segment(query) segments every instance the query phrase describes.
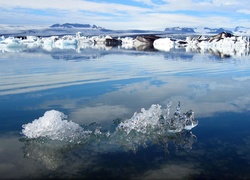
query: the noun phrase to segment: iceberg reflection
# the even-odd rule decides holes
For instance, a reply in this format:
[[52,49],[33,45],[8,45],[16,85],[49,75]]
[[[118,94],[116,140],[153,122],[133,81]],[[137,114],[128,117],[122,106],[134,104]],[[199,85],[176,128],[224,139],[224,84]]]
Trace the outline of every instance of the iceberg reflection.
[[[191,129],[198,125],[198,121],[194,119],[194,113],[191,109],[185,113],[181,114],[180,103],[178,104],[172,118],[170,115],[170,108],[172,103],[170,100],[166,109],[162,109],[159,104],[153,105],[146,111],[143,107],[140,113],[136,112],[131,118],[124,121],[118,119],[114,122],[118,124],[113,131],[102,132],[100,126],[95,126],[92,130],[84,128],[90,128],[91,125],[83,127],[71,121],[67,120],[67,116],[60,112],[53,110],[45,112],[44,116],[39,118],[30,123],[23,125],[22,134],[26,137],[21,139],[24,143],[23,151],[25,155],[25,157],[40,161],[49,169],[55,169],[63,163],[64,154],[78,147],[84,147],[88,145],[92,152],[100,153],[111,152],[115,149],[119,149],[136,152],[140,148],[146,148],[151,145],[155,144],[163,146],[164,150],[168,153],[168,145],[170,142],[174,144],[176,148],[182,148],[186,150],[192,149],[192,145],[196,142],[196,136],[191,131]],[[101,144],[102,148],[97,144]]]

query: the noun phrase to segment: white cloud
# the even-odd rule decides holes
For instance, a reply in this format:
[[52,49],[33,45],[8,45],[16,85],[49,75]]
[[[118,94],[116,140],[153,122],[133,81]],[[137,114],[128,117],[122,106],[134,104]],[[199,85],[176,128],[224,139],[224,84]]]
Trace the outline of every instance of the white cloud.
[[29,0],[24,1],[18,0],[13,0],[9,2],[6,1],[1,3],[1,8],[5,8],[9,9],[16,8],[28,8],[41,10],[50,9],[63,10],[76,11],[86,11],[103,13],[118,12],[122,11],[131,12],[141,12],[150,11],[150,9],[140,8],[140,7],[124,5],[120,4],[108,3],[100,3],[83,0],[61,0],[60,3],[56,0],[50,0],[48,4],[48,0],[39,0],[38,4],[37,1]]
[[162,30],[167,27],[176,26],[200,26],[229,27],[241,25],[245,26],[250,24],[248,21],[250,12],[246,7],[248,7],[248,0],[239,1],[233,0],[223,1],[225,0],[160,0],[131,0],[126,2],[127,6],[121,2],[111,3],[107,1],[98,2],[89,0],[61,0],[60,3],[56,0],[49,0],[49,4],[47,0],[39,0],[39,2],[32,0],[13,0],[11,1],[2,1],[0,4],[0,20],[2,23],[23,24],[32,24],[37,23],[48,24],[70,22],[96,24],[103,27],[113,29],[153,29]]
[[237,11],[237,12],[245,14],[250,14],[250,9],[241,9]]

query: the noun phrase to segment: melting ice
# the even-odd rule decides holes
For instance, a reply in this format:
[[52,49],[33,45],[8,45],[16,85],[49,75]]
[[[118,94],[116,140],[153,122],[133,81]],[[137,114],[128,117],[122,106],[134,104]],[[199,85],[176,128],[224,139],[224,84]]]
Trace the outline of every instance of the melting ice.
[[47,111],[43,116],[38,119],[36,119],[31,123],[23,125],[22,134],[28,138],[32,138],[45,137],[54,140],[61,140],[72,141],[85,138],[89,138],[91,134],[98,135],[104,134],[111,137],[117,136],[118,133],[124,132],[125,134],[123,136],[128,135],[132,132],[135,133],[146,134],[154,132],[157,132],[158,135],[160,131],[163,133],[175,133],[180,132],[183,130],[190,130],[199,123],[194,118],[194,113],[191,109],[182,115],[181,112],[180,102],[179,102],[173,115],[173,117],[170,117],[170,109],[172,102],[169,102],[166,109],[162,109],[160,104],[154,104],[147,110],[142,108],[140,113],[135,112],[133,116],[129,119],[127,119],[120,123],[116,128],[115,132],[110,134],[110,132],[103,133],[100,131],[100,127],[93,131],[89,130],[85,130],[80,125],[68,120],[66,115],[61,112],[54,110]]
[[188,150],[192,149],[192,145],[196,142],[197,138],[190,130],[198,125],[198,121],[194,119],[194,112],[190,110],[182,114],[180,104],[179,102],[171,118],[170,115],[170,108],[172,103],[171,101],[167,104],[167,108],[162,108],[162,106],[158,104],[154,104],[148,109],[141,108],[141,112],[135,112],[132,117],[119,123],[113,132],[101,132],[101,127],[94,127],[94,130],[85,129],[81,126],[69,120],[67,116],[64,113],[54,110],[47,111],[43,116],[30,123],[23,125],[22,134],[26,137],[22,139],[24,141],[24,145],[23,149],[25,157],[33,159],[38,161],[45,165],[48,169],[57,169],[63,162],[63,154],[79,146],[85,145],[89,148],[91,148],[91,152],[96,153],[112,152],[116,149],[123,149],[123,150],[136,152],[141,147],[147,148],[146,147],[152,144],[158,144],[163,145],[164,151],[168,153],[168,144],[170,141],[174,144],[176,148],[180,147],[183,149]]
[[31,138],[45,137],[54,140],[69,140],[71,141],[77,139],[82,136],[83,137],[84,137],[90,133],[89,131],[84,131],[82,127],[79,125],[71,121],[67,121],[67,116],[61,112],[55,110],[51,110],[46,112],[45,112],[44,116],[43,116],[38,119],[36,119],[31,123],[26,124],[22,126],[23,128],[22,132],[26,137]]
[[181,116],[180,101],[179,103],[174,114],[174,117],[172,118],[171,119],[169,115],[170,111],[171,101],[168,105],[167,109],[162,109],[160,104],[153,105],[147,110],[143,108],[142,108],[140,113],[135,112],[132,118],[126,120],[118,125],[117,130],[122,130],[129,134],[132,130],[143,133],[147,133],[148,129],[154,129],[161,128],[167,131],[168,132],[179,132],[183,130],[183,129],[188,130],[190,130],[198,124],[198,123],[199,122],[194,119],[194,111],[190,110],[182,115]]

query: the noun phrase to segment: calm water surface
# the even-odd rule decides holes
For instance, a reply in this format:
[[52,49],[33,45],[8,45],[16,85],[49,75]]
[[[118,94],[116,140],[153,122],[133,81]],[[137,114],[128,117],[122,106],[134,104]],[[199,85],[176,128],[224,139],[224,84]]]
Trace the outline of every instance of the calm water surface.
[[[6,52],[0,54],[0,178],[71,178],[148,179],[182,178],[193,179],[220,179],[225,178],[250,179],[250,173],[250,60],[249,56],[222,58],[209,53],[194,53],[179,49],[167,52],[126,50],[115,48],[108,51],[104,50],[84,49],[79,52],[72,50],[54,50],[50,51],[35,50],[16,52]],[[159,104],[165,108],[169,99],[173,102],[171,114],[180,100],[182,113],[192,109],[199,124],[190,131],[156,137],[148,137],[146,144],[138,144],[135,139],[121,136],[119,141],[112,141],[108,139],[95,137],[85,143],[74,143],[45,139],[28,139],[21,134],[23,125],[43,116],[45,112],[53,109],[62,112],[67,115],[68,119],[87,129],[93,129],[100,126],[102,132],[114,132],[118,123],[132,117],[135,112],[140,112],[142,108],[149,109],[152,104]],[[132,148],[122,141],[128,141],[134,148]]]

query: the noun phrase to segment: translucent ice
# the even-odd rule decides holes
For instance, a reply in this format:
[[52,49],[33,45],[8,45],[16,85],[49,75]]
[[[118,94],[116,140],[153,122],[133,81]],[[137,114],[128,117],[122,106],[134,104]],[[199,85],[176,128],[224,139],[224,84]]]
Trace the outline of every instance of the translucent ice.
[[170,109],[172,105],[172,101],[170,101],[166,104],[166,108],[162,108],[162,106],[158,104],[154,104],[147,110],[142,107],[141,112],[135,112],[132,117],[123,121],[119,120],[118,124],[112,132],[102,132],[101,127],[97,124],[93,123],[87,126],[83,126],[87,129],[89,128],[92,130],[84,130],[84,128],[77,124],[71,121],[69,121],[67,116],[61,112],[54,110],[47,111],[43,116],[30,123],[23,125],[22,134],[27,138],[23,138],[25,145],[23,149],[25,157],[33,159],[42,163],[49,169],[56,169],[61,166],[63,162],[64,154],[84,144],[87,148],[91,148],[91,152],[108,152],[116,150],[120,150],[120,146],[123,150],[136,152],[141,147],[145,148],[153,144],[162,144],[167,154],[168,152],[168,143],[172,142],[176,148],[180,147],[186,150],[192,149],[192,145],[196,142],[196,137],[190,130],[199,123],[194,118],[194,113],[191,109],[185,113],[181,114],[181,105],[179,101],[172,116],[170,116]]
[[53,140],[67,140],[72,141],[77,139],[82,136],[85,136],[91,133],[90,131],[84,131],[82,127],[75,123],[67,120],[67,116],[61,112],[55,110],[51,110],[46,112],[43,116],[38,119],[36,119],[31,123],[26,124],[22,126],[23,128],[22,132],[26,137],[31,138],[45,137],[49,138]]
[[[194,111],[190,110],[183,114],[181,114],[181,106],[179,102],[174,113],[172,117],[170,117],[170,109],[173,102],[169,101],[166,109],[162,108],[159,104],[154,104],[146,111],[143,107],[139,113],[136,112],[131,118],[124,121],[120,123],[117,127],[113,137],[117,143],[126,149],[135,151],[141,146],[146,147],[151,143],[155,144],[162,143],[167,145],[168,141],[171,139],[176,146],[180,146],[186,149],[191,149],[193,143],[195,142],[196,138],[190,131],[193,128],[198,125],[198,121],[194,119]],[[190,133],[186,133],[185,129],[186,130]],[[182,141],[183,138],[186,141]]]
[[[172,116],[170,116],[170,109],[172,105],[172,101],[169,101],[164,109],[160,104],[154,104],[147,110],[142,107],[141,112],[135,112],[132,117],[121,122],[116,126],[114,132],[101,132],[101,127],[93,127],[96,129],[90,130],[85,130],[79,125],[71,121],[67,121],[67,116],[61,112],[53,110],[46,112],[43,116],[38,119],[36,119],[31,123],[23,125],[22,133],[28,138],[35,138],[44,137],[53,140],[57,140],[65,142],[71,142],[79,144],[90,142],[92,143],[105,141],[109,144],[115,143],[115,145],[121,146],[125,149],[135,151],[141,146],[146,147],[152,143],[162,143],[167,145],[169,140],[173,141],[176,146],[180,146],[186,149],[191,149],[193,143],[195,142],[196,138],[190,131],[193,128],[198,125],[198,121],[194,119],[194,113],[191,109],[185,113],[181,114],[181,106],[180,102],[177,104],[176,109]],[[186,139],[183,142],[182,139]]]
[[125,131],[128,135],[132,130],[137,132],[146,133],[149,129],[160,128],[160,127],[169,132],[179,132],[183,130],[183,129],[190,130],[198,124],[198,123],[199,122],[194,119],[194,111],[190,110],[182,115],[181,112],[180,101],[178,104],[172,118],[169,116],[170,112],[170,109],[172,102],[169,102],[166,109],[162,109],[160,104],[153,104],[147,111],[143,108],[142,108],[140,113],[134,113],[133,117],[122,122],[118,125],[117,130],[117,131],[120,130]]
[[157,104],[157,105],[152,104],[148,111],[143,108],[141,109],[141,113],[139,113],[135,112],[132,118],[126,120],[118,125],[117,130],[121,129],[125,131],[127,134],[130,133],[131,130],[134,130],[139,132],[146,133],[147,129],[151,127],[152,128],[158,125],[159,119],[162,113],[161,106]]

